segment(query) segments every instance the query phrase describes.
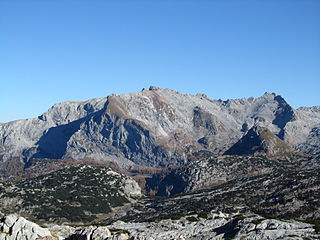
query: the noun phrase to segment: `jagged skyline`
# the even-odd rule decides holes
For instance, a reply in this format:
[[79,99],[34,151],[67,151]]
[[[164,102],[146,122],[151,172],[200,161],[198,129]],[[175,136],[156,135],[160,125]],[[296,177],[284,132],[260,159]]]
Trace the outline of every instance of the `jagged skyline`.
[[[32,158],[73,159],[81,160],[90,159],[115,162],[121,166],[129,166],[133,163],[148,166],[166,166],[170,164],[183,164],[187,159],[189,148],[201,150],[210,149],[215,155],[219,156],[223,154],[234,145],[233,154],[239,150],[239,146],[235,145],[246,132],[250,133],[252,128],[258,126],[266,128],[270,131],[256,130],[248,137],[244,137],[243,141],[250,152],[263,151],[271,155],[291,152],[290,146],[307,153],[316,153],[319,145],[317,134],[319,126],[320,107],[303,108],[295,110],[279,95],[272,93],[266,93],[258,98],[244,98],[226,101],[211,99],[202,94],[193,95],[180,93],[173,90],[154,87],[142,91],[76,102],[65,102],[57,104],[40,116],[34,118],[0,124],[0,135],[3,139],[0,145],[0,158],[4,161],[10,159],[23,158],[26,163]],[[258,134],[262,136],[254,139],[250,137]],[[278,137],[285,141],[289,146],[281,142]],[[240,143],[240,150],[246,149]],[[278,150],[272,149],[276,145]]]

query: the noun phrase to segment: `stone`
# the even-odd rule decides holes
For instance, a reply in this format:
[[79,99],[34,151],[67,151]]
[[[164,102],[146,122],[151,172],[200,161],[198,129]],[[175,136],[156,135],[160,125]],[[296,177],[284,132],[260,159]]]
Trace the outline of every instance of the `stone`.
[[[159,222],[150,222],[132,223],[116,222],[109,226],[91,226],[74,228],[67,226],[62,226],[54,225],[47,228],[42,228],[35,224],[17,215],[11,215],[7,216],[7,222],[14,226],[16,223],[11,220],[16,219],[18,223],[12,234],[0,232],[0,240],[26,240],[24,239],[53,240],[57,239],[90,240],[92,239],[99,240],[164,240],[162,239],[179,240],[193,239],[202,240],[210,239],[217,240],[229,239],[231,238],[237,240],[243,239],[247,240],[254,239],[259,240],[268,239],[272,240],[281,239],[307,239],[314,240],[319,239],[320,235],[316,234],[311,224],[294,221],[285,221],[273,219],[264,219],[258,216],[252,217],[245,217],[241,220],[234,221],[236,214],[230,214],[227,219],[212,219],[208,220],[200,219],[196,222],[191,222],[184,219],[176,220],[163,220]],[[112,236],[109,229],[121,229],[130,232],[130,234],[124,233],[118,233],[114,232]],[[261,223],[256,223],[257,218],[261,220]],[[4,221],[0,223],[3,225]],[[52,236],[50,232],[54,233]]]
[[11,215],[6,216],[2,222],[0,224],[0,228],[2,233],[0,235],[0,240],[22,240],[26,239],[31,240],[41,239],[42,238],[53,239],[53,237],[48,229],[40,227],[40,226],[34,223],[29,221],[22,217],[15,214],[11,214]]
[[71,235],[72,239],[77,240],[89,240],[93,239],[100,240],[104,240],[111,236],[111,234],[108,228],[106,227],[101,227],[91,226],[87,226],[89,227],[81,228],[81,227],[75,230],[75,232]]

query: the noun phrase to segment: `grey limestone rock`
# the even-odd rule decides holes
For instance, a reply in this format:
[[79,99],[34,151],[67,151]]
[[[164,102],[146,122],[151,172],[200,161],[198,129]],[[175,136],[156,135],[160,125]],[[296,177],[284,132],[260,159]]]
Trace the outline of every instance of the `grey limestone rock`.
[[53,237],[48,229],[40,227],[40,226],[34,223],[29,221],[22,217],[15,214],[12,214],[5,217],[4,218],[0,223],[0,239],[3,240],[23,240],[27,239],[30,240],[34,240],[43,238],[47,237],[47,239],[53,238]]
[[[156,222],[129,222],[127,223],[119,221],[107,226],[90,226],[73,228],[68,226],[60,226],[56,225],[45,228],[41,228],[36,224],[16,215],[7,216],[5,220],[1,222],[1,226],[0,239],[8,240],[33,239],[51,240],[58,239],[88,240],[92,239],[101,240],[161,240],[165,239],[176,240],[183,240],[190,239],[195,240],[222,239],[255,239],[259,240],[268,239],[272,240],[279,239],[319,239],[319,236],[311,224],[290,220],[265,219],[257,215],[251,216],[242,216],[241,218],[236,214],[217,214],[213,213],[206,218],[196,218],[194,215],[182,217],[178,220],[163,220]],[[2,226],[13,226],[17,224],[17,228],[7,231],[8,229]]]
[[160,182],[157,194],[161,196],[169,196],[182,193],[185,193],[217,186],[231,180],[239,178],[256,176],[266,174],[271,172],[275,169],[279,167],[280,164],[276,161],[269,160],[262,156],[225,156],[215,157],[211,155],[205,156],[200,152],[200,159],[192,161],[191,163],[172,171]]
[[[247,239],[245,240],[253,239],[257,240],[270,239],[301,239],[299,240],[308,239],[314,239],[318,237],[313,228],[312,225],[305,223],[301,222],[281,220],[269,219],[265,219],[258,224],[254,226],[254,224],[246,222],[246,219],[238,223],[240,229],[235,238],[233,239]],[[253,227],[248,228],[250,224]]]
[[197,218],[194,216],[190,216],[182,217],[178,220],[162,220],[159,222],[153,222],[149,223],[145,222],[131,223],[116,222],[108,226],[111,229],[122,229],[129,232],[133,239],[152,239],[156,240],[165,239],[170,239],[174,240],[183,239],[203,240],[212,239],[257,239],[261,240],[266,239],[317,239],[319,236],[315,231],[311,224],[290,220],[265,219],[259,216],[241,216],[241,218],[235,214],[216,214],[212,213],[208,218]]
[[106,227],[99,227],[93,226],[89,226],[84,228],[79,228],[75,230],[74,234],[71,235],[70,238],[76,240],[89,240],[93,239],[98,240],[104,240],[111,236],[111,234],[108,228]]
[[302,152],[309,154],[320,154],[320,124],[312,129],[307,138],[302,144],[298,145],[297,149],[301,151]]

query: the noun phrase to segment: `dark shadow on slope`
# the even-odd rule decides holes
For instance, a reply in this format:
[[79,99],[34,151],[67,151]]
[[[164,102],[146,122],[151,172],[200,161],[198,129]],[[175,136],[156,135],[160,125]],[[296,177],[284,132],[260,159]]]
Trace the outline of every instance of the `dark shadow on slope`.
[[103,125],[103,129],[100,132],[104,138],[105,143],[111,148],[115,148],[115,152],[119,151],[128,159],[140,165],[151,165],[149,166],[159,165],[163,164],[164,167],[170,163],[169,158],[170,158],[165,150],[156,144],[155,139],[150,131],[146,128],[139,122],[133,119],[124,119],[116,115],[104,114],[105,119],[100,123]]
[[101,114],[102,110],[98,111],[93,113],[85,117],[67,124],[54,127],[50,128],[39,140],[37,143],[38,148],[36,153],[32,155],[33,156],[29,159],[34,158],[41,158],[58,159],[62,158],[66,151],[67,143],[73,134],[79,130],[82,123],[91,118],[92,116]]
[[236,236],[239,231],[238,224],[239,219],[234,219],[222,226],[214,229],[213,230],[217,235],[224,234],[224,239],[232,239]]
[[263,151],[262,140],[256,127],[253,127],[248,131],[246,135],[241,138],[240,140],[224,153],[224,155],[249,155],[254,154],[254,153]]
[[159,184],[158,189],[157,196],[170,196],[185,192],[185,187],[186,189],[187,184],[185,180],[183,177],[177,174],[176,175],[177,170],[174,170],[165,177]]
[[278,102],[279,105],[277,110],[275,114],[275,119],[271,123],[277,125],[280,129],[279,133],[277,135],[280,139],[284,139],[284,135],[285,133],[284,128],[288,122],[292,121],[296,119],[293,108],[279,95],[278,95],[274,97],[274,100]]

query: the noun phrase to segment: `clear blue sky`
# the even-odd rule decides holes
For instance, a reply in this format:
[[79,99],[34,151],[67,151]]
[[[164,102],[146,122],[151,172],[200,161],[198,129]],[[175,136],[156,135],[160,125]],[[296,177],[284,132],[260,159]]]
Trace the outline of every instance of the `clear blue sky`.
[[96,0],[0,0],[0,122],[23,118],[36,117],[57,102],[72,100],[82,100],[117,93],[135,92],[152,85],[169,88],[188,93],[206,93],[209,97],[219,99],[259,96],[266,92],[275,92],[281,95],[294,107],[320,105],[320,0],[313,0],[233,0],[148,0],[143,1],[135,0],[100,1]]

